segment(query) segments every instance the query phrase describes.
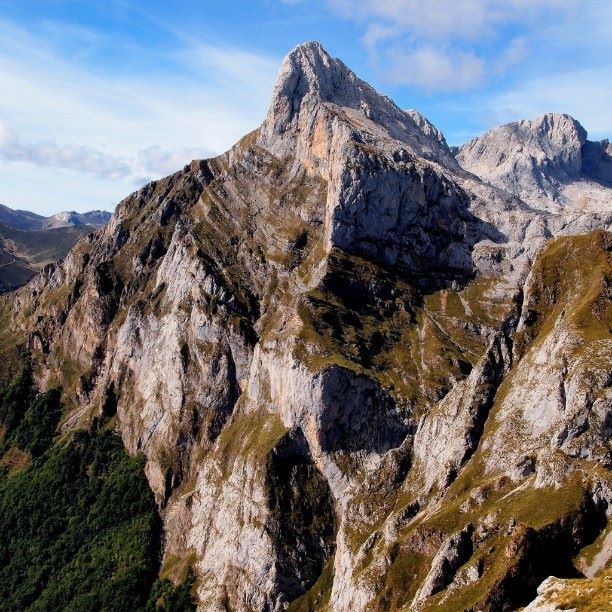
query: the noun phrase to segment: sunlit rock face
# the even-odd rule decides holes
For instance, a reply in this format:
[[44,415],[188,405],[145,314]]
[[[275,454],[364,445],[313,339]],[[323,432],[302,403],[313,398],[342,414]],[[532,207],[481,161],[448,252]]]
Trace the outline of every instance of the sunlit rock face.
[[612,184],[612,159],[609,141],[593,142],[587,140],[587,132],[578,121],[566,114],[548,113],[531,120],[517,121],[491,130],[458,148],[457,159],[462,166],[482,179],[519,197],[535,208],[558,213],[564,209],[577,210],[583,212],[591,211],[610,212],[609,190]]
[[[126,197],[106,227],[79,242],[62,264],[50,268],[3,302],[3,348],[19,339],[30,345],[41,385],[63,384],[66,430],[87,426],[96,418],[118,430],[129,452],[146,454],[146,473],[164,519],[164,573],[179,581],[190,566],[196,575],[201,610],[274,610],[507,609],[528,604],[547,575],[569,575],[585,549],[605,533],[612,495],[610,444],[612,401],[610,394],[610,208],[541,206],[468,166],[469,143],[455,160],[441,133],[417,112],[401,110],[313,42],[296,47],[283,62],[265,123],[220,157],[197,162]],[[536,143],[567,176],[581,175],[585,154],[600,174],[607,166],[586,148],[585,132],[567,116],[552,116],[538,127]]]

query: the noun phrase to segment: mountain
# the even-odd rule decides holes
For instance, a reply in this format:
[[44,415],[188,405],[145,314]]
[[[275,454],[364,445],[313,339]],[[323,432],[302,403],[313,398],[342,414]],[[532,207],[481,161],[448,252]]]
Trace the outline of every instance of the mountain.
[[462,166],[482,179],[509,192],[535,207],[556,212],[563,208],[606,211],[610,209],[610,189],[612,185],[612,147],[608,141],[592,142],[587,140],[587,133],[577,120],[568,115],[548,113],[531,120],[513,122],[491,130],[458,148],[457,159]]
[[78,241],[82,237],[94,229],[90,226],[67,226],[56,229],[39,229],[21,230],[0,222],[0,293],[13,290],[25,284],[43,268],[47,265],[62,259]]
[[112,214],[107,211],[95,210],[84,213],[78,213],[74,211],[70,211],[57,213],[45,219],[42,224],[42,229],[50,229],[63,227],[88,225],[96,227],[101,226],[108,222]]
[[[191,575],[200,610],[506,610],[529,604],[544,579],[593,575],[611,563],[609,518],[612,511],[611,278],[611,208],[561,206],[547,211],[482,178],[456,160],[440,132],[418,113],[401,109],[312,42],[296,47],[282,62],[265,122],[219,158],[195,161],[173,175],[147,185],[120,202],[109,224],[81,239],[61,263],[47,267],[26,286],[0,299],[0,351],[8,374],[26,359],[40,393],[61,389],[62,410],[57,441],[46,453],[84,443],[76,432],[118,432],[129,455],[144,455],[144,470],[162,521],[163,565],[153,556],[144,585],[154,571],[180,585]],[[4,396],[5,463],[14,472],[28,469],[27,436],[13,433],[35,419],[12,407],[20,369]],[[46,602],[34,576],[28,602]],[[7,579],[7,594],[18,588],[15,571]],[[63,581],[63,591],[73,593],[81,583]],[[569,169],[571,156],[563,148],[558,157]]]
[[45,218],[45,217],[29,211],[18,210],[14,210],[4,205],[0,204],[0,222],[10,225],[17,229],[40,229]]
[[79,213],[71,211],[57,213],[51,216],[47,217],[28,211],[10,209],[9,207],[0,204],[0,222],[11,226],[16,229],[22,230],[41,229],[49,229],[62,227],[88,225],[97,227],[106,224],[111,217],[111,213],[107,211],[96,210],[83,213]]
[[44,217],[28,211],[13,210],[0,204],[0,293],[11,291],[23,285],[34,276],[46,265],[63,258],[81,237],[107,222],[112,215],[106,211],[91,211],[86,213],[64,212],[48,217]]

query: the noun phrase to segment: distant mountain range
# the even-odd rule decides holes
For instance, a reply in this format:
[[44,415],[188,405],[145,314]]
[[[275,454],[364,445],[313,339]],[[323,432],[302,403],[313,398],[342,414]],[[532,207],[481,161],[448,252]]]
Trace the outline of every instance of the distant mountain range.
[[0,222],[7,224],[16,229],[25,230],[58,229],[56,228],[75,226],[100,226],[105,224],[111,217],[111,213],[107,211],[96,210],[80,213],[73,211],[63,211],[47,217],[29,211],[19,210],[14,210],[4,205],[0,204]]
[[82,236],[90,232],[95,228],[105,224],[111,218],[111,212],[98,210],[81,213],[70,211],[63,212],[47,217],[28,211],[15,210],[0,204],[0,293],[12,290],[24,284],[46,265],[63,258]]

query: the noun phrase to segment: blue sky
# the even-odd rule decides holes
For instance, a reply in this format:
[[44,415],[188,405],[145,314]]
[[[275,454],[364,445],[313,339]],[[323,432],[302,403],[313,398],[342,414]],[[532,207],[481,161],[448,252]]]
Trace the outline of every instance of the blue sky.
[[20,2],[0,0],[0,203],[47,214],[63,210],[113,209],[118,201],[146,181],[169,173],[193,158],[219,154],[263,120],[277,69],[284,55],[299,42],[315,40],[403,108],[417,108],[443,130],[450,144],[459,144],[495,125],[548,111],[568,112],[582,122],[593,140],[612,136],[612,2],[605,0],[240,0],[220,2],[191,0],[133,0],[79,1],[31,0]]

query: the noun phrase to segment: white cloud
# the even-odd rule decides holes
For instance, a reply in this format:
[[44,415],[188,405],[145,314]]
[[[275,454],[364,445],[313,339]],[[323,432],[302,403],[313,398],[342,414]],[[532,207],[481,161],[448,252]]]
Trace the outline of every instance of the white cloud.
[[375,53],[377,45],[381,42],[396,37],[401,31],[401,29],[393,25],[384,25],[380,23],[370,23],[367,27],[363,37],[363,41],[366,46],[371,52]]
[[484,74],[484,61],[472,53],[462,53],[448,54],[431,47],[420,47],[408,52],[397,50],[388,54],[392,59],[386,75],[389,81],[399,84],[407,84],[417,86],[427,90],[444,91],[462,91],[467,90],[482,82]]
[[27,142],[19,138],[4,122],[0,122],[0,160],[15,162],[27,162],[37,166],[69,169],[87,173],[102,178],[114,180],[128,176],[133,171],[126,161],[95,149],[89,146],[59,145],[52,141]]
[[529,46],[527,36],[517,34],[508,41],[508,25],[518,30],[538,29],[545,22],[563,21],[571,11],[589,0],[326,0],[329,7],[343,17],[363,23],[365,31],[363,41],[383,77],[397,84],[407,84],[429,91],[464,91],[485,83],[488,78],[504,74],[526,57]]
[[504,73],[513,66],[519,63],[526,55],[528,46],[528,42],[526,38],[521,36],[512,39],[509,44],[499,57],[493,62],[492,69],[495,73],[500,74]]
[[[259,124],[265,115],[279,60],[231,46],[202,45],[199,41],[167,35],[175,44],[166,46],[166,50],[125,48],[120,51],[127,57],[135,56],[148,68],[141,70],[122,66],[105,71],[67,52],[66,37],[74,36],[77,48],[85,38],[91,46],[98,44],[99,38],[84,31],[75,32],[58,24],[45,23],[39,30],[26,30],[0,18],[0,117],[6,124],[0,127],[0,200],[9,205],[27,208],[39,206],[15,182],[7,179],[18,165],[23,177],[27,167],[56,169],[59,174],[49,173],[48,193],[56,189],[68,198],[63,171],[97,177],[98,183],[106,181],[106,188],[92,190],[87,201],[67,200],[62,207],[79,210],[109,206],[108,193],[114,193],[115,202],[125,196],[137,176],[158,177],[178,169],[192,158],[223,151]],[[19,135],[9,134],[7,124]],[[120,45],[122,40],[116,39],[111,44]],[[58,35],[49,36],[50,29]]]
[[152,145],[140,150],[134,157],[125,158],[113,156],[92,147],[67,144],[58,144],[52,141],[27,142],[22,139],[4,122],[0,121],[0,160],[11,162],[25,162],[36,166],[69,170],[89,174],[102,179],[115,180],[144,175],[154,178],[167,175],[179,169],[191,160],[211,157],[215,155],[215,151],[197,147],[171,150],[163,149],[157,145]]
[[567,9],[580,4],[581,0],[327,0],[330,7],[346,17],[392,24],[409,32],[414,38],[446,40],[450,37],[469,40],[481,36],[490,36],[499,24],[532,18],[543,10],[552,9],[556,10]]

